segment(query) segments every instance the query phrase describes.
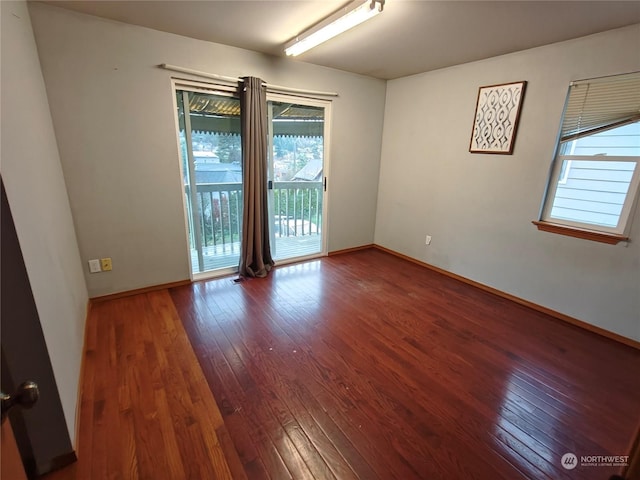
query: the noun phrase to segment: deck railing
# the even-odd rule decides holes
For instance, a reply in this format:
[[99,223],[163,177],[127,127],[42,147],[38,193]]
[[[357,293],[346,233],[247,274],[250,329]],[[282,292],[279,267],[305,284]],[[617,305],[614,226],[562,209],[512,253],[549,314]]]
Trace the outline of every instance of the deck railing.
[[[232,253],[238,249],[242,227],[242,183],[218,183],[216,184],[197,184],[196,193],[196,205],[202,243],[203,247],[215,247]],[[270,198],[273,215],[272,236],[281,237],[319,235],[322,216],[322,182],[309,182],[290,181],[286,182],[273,182]],[[195,231],[194,218],[189,199],[191,194],[189,185],[184,187],[187,198],[188,217],[190,232]],[[193,234],[191,247],[195,248]]]

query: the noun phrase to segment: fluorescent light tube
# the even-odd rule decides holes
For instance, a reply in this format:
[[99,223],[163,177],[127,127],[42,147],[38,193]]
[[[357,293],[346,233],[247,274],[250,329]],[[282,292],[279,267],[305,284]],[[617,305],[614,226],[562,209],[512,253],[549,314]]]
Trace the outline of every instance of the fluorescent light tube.
[[358,25],[382,12],[384,1],[376,0],[359,0],[332,15],[315,27],[303,33],[285,45],[285,53],[289,56],[297,56],[338,35]]

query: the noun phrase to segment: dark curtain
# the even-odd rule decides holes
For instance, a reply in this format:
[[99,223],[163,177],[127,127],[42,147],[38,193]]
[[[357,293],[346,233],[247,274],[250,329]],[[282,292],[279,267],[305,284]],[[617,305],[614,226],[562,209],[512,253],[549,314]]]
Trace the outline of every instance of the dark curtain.
[[271,256],[268,223],[267,184],[267,113],[266,90],[261,79],[253,77],[245,77],[240,85],[241,124],[243,175],[243,220],[239,272],[240,276],[259,277],[266,277],[274,264]]

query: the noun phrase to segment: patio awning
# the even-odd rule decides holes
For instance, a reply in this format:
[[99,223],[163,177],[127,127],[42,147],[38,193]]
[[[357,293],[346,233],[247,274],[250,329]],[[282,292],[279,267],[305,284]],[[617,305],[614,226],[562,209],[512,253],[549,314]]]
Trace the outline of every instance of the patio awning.
[[[195,114],[191,114],[191,127],[194,132],[207,132],[217,134],[223,134],[240,135],[240,118],[206,116]],[[322,122],[310,120],[274,120],[273,125],[273,132],[274,136],[291,136],[314,137],[323,137],[324,123]]]
[[[190,100],[190,113],[191,127],[193,131],[236,135],[240,135],[240,105],[238,100],[234,98],[223,98],[217,97],[213,98],[209,95],[193,94]],[[323,109],[278,102],[273,104],[273,132],[275,136],[289,136],[322,137],[324,132]]]

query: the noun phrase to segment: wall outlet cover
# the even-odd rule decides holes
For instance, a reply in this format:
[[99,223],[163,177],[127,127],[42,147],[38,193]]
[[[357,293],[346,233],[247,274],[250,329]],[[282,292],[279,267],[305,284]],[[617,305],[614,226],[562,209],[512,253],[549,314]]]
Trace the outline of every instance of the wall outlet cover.
[[100,263],[101,265],[102,271],[111,271],[112,269],[112,261],[110,257],[106,257],[108,258],[104,258],[100,259]]
[[97,259],[88,260],[90,273],[96,273],[101,272],[101,268],[100,261]]

